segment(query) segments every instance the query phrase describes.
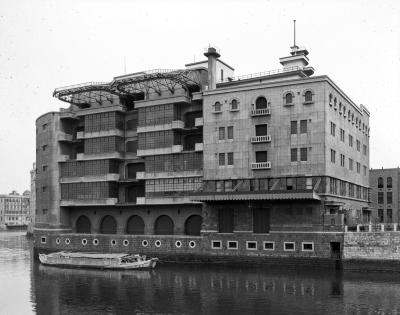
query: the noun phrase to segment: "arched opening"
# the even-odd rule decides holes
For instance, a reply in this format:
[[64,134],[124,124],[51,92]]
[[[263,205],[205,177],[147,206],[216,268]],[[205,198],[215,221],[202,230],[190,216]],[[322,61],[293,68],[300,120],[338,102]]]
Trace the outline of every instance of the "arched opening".
[[81,233],[90,234],[91,232],[91,224],[90,220],[87,216],[83,215],[82,215],[77,219],[76,224],[76,233]]
[[158,217],[155,222],[154,231],[156,235],[173,235],[174,233],[174,224],[172,220],[169,216],[165,215],[162,215]]
[[378,180],[378,188],[383,188],[384,184],[383,178],[381,177],[379,177]]
[[113,216],[107,215],[101,220],[100,229],[100,233],[103,234],[116,234],[117,230],[117,223]]
[[388,177],[387,180],[387,188],[392,188],[392,177]]
[[287,93],[285,96],[285,104],[292,104],[293,102],[293,95],[291,93]]
[[305,102],[312,102],[312,92],[310,91],[306,91],[305,94]]
[[265,97],[258,97],[256,101],[256,109],[264,109],[268,107],[268,103]]
[[193,215],[188,218],[187,219],[185,223],[185,234],[188,235],[200,235],[201,226],[202,222],[202,217],[199,215]]
[[126,229],[126,234],[139,235],[143,235],[144,233],[144,223],[143,219],[139,216],[137,215],[133,215],[128,219]]

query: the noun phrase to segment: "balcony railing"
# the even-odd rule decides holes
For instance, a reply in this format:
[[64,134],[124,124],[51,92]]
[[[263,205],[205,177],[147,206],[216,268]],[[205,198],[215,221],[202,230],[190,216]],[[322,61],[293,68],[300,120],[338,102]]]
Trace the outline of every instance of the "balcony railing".
[[270,115],[270,108],[263,108],[261,109],[252,109],[251,112],[251,116],[259,116]]
[[195,143],[195,151],[203,151],[203,143]]
[[252,136],[251,138],[251,142],[254,143],[271,142],[271,135],[264,135],[262,136]]
[[204,122],[204,121],[203,117],[197,117],[199,118],[195,118],[195,127],[199,127],[203,126]]
[[183,151],[183,146],[181,145],[173,145],[172,148],[172,153],[179,153]]
[[173,121],[172,122],[172,129],[183,129],[185,125],[185,123],[181,120],[175,120]]
[[271,169],[271,162],[259,162],[257,163],[251,163],[251,169],[255,170],[262,169]]
[[136,172],[136,179],[145,179],[145,172]]

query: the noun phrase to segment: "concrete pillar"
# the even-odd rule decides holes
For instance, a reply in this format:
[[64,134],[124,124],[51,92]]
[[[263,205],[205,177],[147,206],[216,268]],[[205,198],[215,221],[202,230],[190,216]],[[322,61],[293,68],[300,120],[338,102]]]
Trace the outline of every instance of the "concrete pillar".
[[369,227],[369,232],[372,232],[372,224],[370,222]]
[[356,229],[357,232],[360,232],[360,224],[357,224]]
[[397,227],[398,225],[399,224],[395,223],[393,225],[393,231],[397,231]]
[[217,75],[216,70],[216,62],[220,55],[217,51],[217,49],[213,47],[209,47],[207,51],[203,54],[208,58],[208,79],[209,89],[215,89],[216,87],[216,79]]
[[381,224],[381,231],[384,232],[385,228],[384,229],[384,224]]
[[344,230],[347,234],[348,230],[348,226],[346,224],[344,227]]

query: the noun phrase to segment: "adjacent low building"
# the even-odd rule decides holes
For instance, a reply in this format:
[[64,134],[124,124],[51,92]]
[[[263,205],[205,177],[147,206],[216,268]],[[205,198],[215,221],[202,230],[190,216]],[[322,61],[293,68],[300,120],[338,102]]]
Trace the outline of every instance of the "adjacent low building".
[[314,68],[309,66],[308,50],[293,45],[290,55],[279,59],[282,68],[235,78],[234,68],[221,60],[219,50],[211,46],[205,50],[206,61],[188,64],[183,69],[144,71],[116,77],[109,83],[87,83],[55,89],[54,96],[69,104],[68,108],[42,115],[37,119],[36,164],[36,247],[52,250],[63,248],[86,250],[121,251],[132,250],[145,253],[169,254],[195,258],[260,257],[264,259],[285,257],[322,258],[339,257],[342,249],[344,226],[371,221],[369,203],[369,113],[365,106],[354,103],[338,85],[326,75],[314,76]]
[[370,172],[371,200],[371,207],[378,210],[374,219],[374,223],[399,223],[400,216],[399,212],[400,208],[400,169],[398,168],[378,169],[371,169]]

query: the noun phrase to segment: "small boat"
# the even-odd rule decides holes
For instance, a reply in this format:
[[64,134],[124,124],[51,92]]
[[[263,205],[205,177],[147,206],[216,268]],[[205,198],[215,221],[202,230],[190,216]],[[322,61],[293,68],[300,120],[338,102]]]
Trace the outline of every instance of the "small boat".
[[55,253],[47,254],[40,253],[39,258],[40,262],[45,265],[60,266],[82,267],[87,268],[112,269],[120,269],[124,270],[133,269],[139,269],[143,268],[150,269],[155,268],[158,258],[147,259],[145,255],[139,255],[137,254],[133,255],[125,253],[107,253],[73,252],[66,252],[63,251]]

